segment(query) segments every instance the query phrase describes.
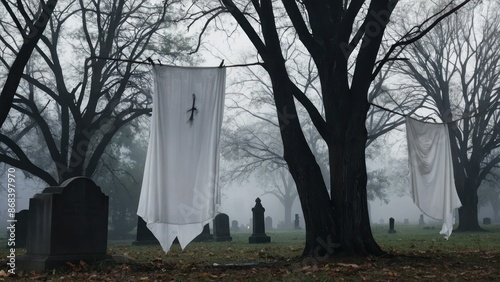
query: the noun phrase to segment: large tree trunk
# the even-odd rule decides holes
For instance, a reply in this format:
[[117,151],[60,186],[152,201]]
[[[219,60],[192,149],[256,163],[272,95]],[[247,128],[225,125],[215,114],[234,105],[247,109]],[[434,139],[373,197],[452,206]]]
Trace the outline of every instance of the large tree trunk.
[[276,71],[269,71],[274,91],[275,105],[277,111],[283,145],[284,158],[288,165],[289,170],[295,182],[303,213],[306,232],[306,239],[305,246],[302,257],[314,257],[317,259],[328,258],[334,251],[333,241],[335,240],[333,214],[327,189],[319,166],[304,136],[298,117],[293,96],[289,94],[294,91],[291,83],[283,66],[278,66]]
[[455,231],[485,231],[479,226],[478,211],[478,203],[477,188],[474,187],[470,180],[466,178],[464,182],[457,185],[457,190],[459,194],[461,200],[462,206],[459,210],[459,225]]
[[[294,121],[290,121],[289,124],[282,129],[282,134],[288,136],[288,138],[283,138],[284,148],[284,156],[289,168],[291,174],[295,181],[303,213],[306,232],[306,238],[305,247],[302,255],[305,257],[314,257],[318,259],[327,258],[334,252],[334,243],[335,239],[333,213],[330,202],[328,193],[319,167],[303,135],[297,117]],[[290,109],[288,106],[280,109]],[[290,106],[294,107],[292,98],[292,103]]]
[[315,162],[314,155],[301,152],[300,148],[297,148],[297,154],[288,158],[288,163],[292,174],[296,180],[299,196],[304,218],[306,233],[306,239],[305,246],[302,257],[313,257],[317,259],[328,259],[334,252],[336,237],[334,225],[333,214],[329,200],[329,196],[318,166]]
[[307,257],[313,257],[320,260],[328,258],[336,252],[340,252],[347,255],[364,255],[368,254],[379,255],[384,253],[375,241],[371,232],[368,211],[366,185],[367,179],[365,157],[365,147],[367,139],[367,132],[364,124],[368,107],[366,103],[347,103],[349,107],[339,106],[339,110],[347,123],[336,123],[332,126],[339,127],[333,131],[341,134],[332,134],[332,139],[329,147],[332,179],[332,199],[331,201],[319,166],[304,136],[298,119],[292,95],[286,95],[291,89],[283,71],[282,75],[271,75],[284,149],[284,157],[289,167],[290,172],[296,183],[306,225],[306,244],[302,256]]
[[475,176],[476,178],[478,173],[472,173],[472,169],[468,173],[472,175],[466,175],[465,171],[467,170],[465,164],[469,162],[466,146],[462,144],[463,149],[461,151],[457,143],[459,139],[457,134],[461,134],[456,126],[449,126],[451,151],[453,156],[453,165],[456,190],[462,204],[462,206],[459,210],[459,225],[455,231],[483,231],[479,225],[478,216],[478,210],[477,206],[478,202],[478,198],[477,193],[478,185],[474,183]]
[[365,125],[366,114],[368,106],[361,101],[354,102],[347,96],[345,105],[337,108],[336,112],[344,117],[347,126],[338,129],[342,134],[343,138],[332,137],[332,144],[330,148],[330,155],[332,187],[332,198],[336,231],[338,235],[339,251],[348,255],[380,255],[384,253],[375,241],[371,232],[366,188],[367,178],[365,156],[365,148],[367,140],[367,131]]

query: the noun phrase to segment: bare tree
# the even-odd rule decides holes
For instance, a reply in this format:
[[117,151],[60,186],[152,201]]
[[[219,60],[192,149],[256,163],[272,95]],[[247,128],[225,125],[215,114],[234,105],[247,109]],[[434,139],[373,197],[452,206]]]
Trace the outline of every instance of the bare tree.
[[[210,17],[227,10],[252,42],[262,63],[270,78],[283,146],[283,156],[297,187],[306,225],[306,240],[303,255],[326,259],[335,252],[353,255],[382,254],[382,250],[374,240],[371,232],[367,206],[365,148],[368,136],[365,124],[369,107],[367,95],[373,80],[386,62],[393,61],[394,51],[418,40],[438,22],[464,5],[467,1],[446,10],[393,44],[379,62],[379,49],[392,13],[398,2],[393,0],[369,1],[275,1],[242,1],[222,0],[223,7],[210,10]],[[284,55],[287,45],[279,35],[278,29],[291,27],[312,58],[318,72],[324,115],[295,83],[289,73]],[[309,118],[328,148],[328,159],[331,183],[329,195],[321,170],[310,148],[302,129],[295,101],[299,102],[306,110]],[[354,69],[350,69],[349,60],[354,61]],[[362,22],[356,29],[354,22]]]
[[[89,2],[80,0],[60,2],[48,22],[47,29],[40,39],[41,44],[36,46],[32,58],[31,71],[23,74],[24,87],[15,94],[10,117],[12,123],[2,129],[0,136],[1,148],[0,161],[24,170],[52,185],[56,185],[67,178],[78,175],[93,176],[103,153],[119,129],[138,117],[149,114],[151,99],[149,92],[148,69],[132,61],[143,61],[162,45],[168,45],[172,56],[176,54],[176,45],[162,29],[173,23],[166,18],[172,3],[168,1],[158,4],[152,4],[147,1],[109,1]],[[4,54],[0,58],[0,63],[10,71],[10,66],[7,58],[17,38],[11,31],[11,25],[2,21],[2,30],[11,40],[2,40]],[[28,146],[39,133],[38,146],[44,148],[45,160],[51,160],[49,166],[29,154]],[[14,122],[21,117],[28,127],[20,127]]]
[[499,113],[500,103],[500,31],[499,4],[493,1],[475,5],[469,9],[459,12],[457,16],[444,21],[425,37],[407,49],[406,56],[411,59],[400,68],[401,72],[412,80],[413,84],[429,95],[431,99],[423,107],[438,114],[442,122],[449,123],[449,129],[454,166],[455,184],[463,206],[459,210],[459,225],[456,231],[481,231],[478,220],[478,200],[477,191],[484,179],[500,162],[500,156],[497,149],[500,145],[500,117]]

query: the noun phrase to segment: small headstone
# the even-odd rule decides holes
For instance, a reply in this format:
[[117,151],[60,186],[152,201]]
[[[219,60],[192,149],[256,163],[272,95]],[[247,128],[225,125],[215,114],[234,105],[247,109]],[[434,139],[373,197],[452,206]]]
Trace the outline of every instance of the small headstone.
[[222,213],[215,216],[215,217],[213,221],[213,234],[214,240],[219,242],[224,241],[232,241],[232,237],[230,235],[229,220],[229,216],[226,214]]
[[231,231],[236,232],[240,231],[240,226],[239,228],[238,221],[236,220],[232,220],[231,223]]
[[421,214],[419,220],[419,225],[424,225],[425,224],[424,220],[424,216],[425,215]]
[[296,230],[300,229],[300,227],[299,214],[295,214],[294,227]]
[[391,217],[389,220],[389,229],[388,233],[392,234],[396,233],[396,229],[395,231],[394,226],[395,221],[394,218]]
[[109,198],[101,192],[100,188],[88,177],[75,177],[67,180],[57,187],[48,187],[30,199],[29,211],[27,247],[26,255],[18,258],[18,265],[20,270],[33,271],[43,271],[65,265],[69,262],[77,264],[81,261],[90,262],[112,258],[107,254],[108,208]]
[[405,218],[404,220],[404,224],[407,225],[409,224],[409,219]]
[[131,244],[134,245],[151,245],[160,244],[156,237],[154,235],[147,226],[146,222],[141,218],[143,217],[138,216],[137,230],[136,235],[136,240]]
[[269,216],[268,215],[265,219],[265,229],[267,230],[271,230],[273,229],[273,225],[272,218]]
[[491,225],[491,218],[487,217],[483,218],[483,225]]
[[194,239],[193,238],[193,242],[210,242],[214,240],[213,236],[210,232],[210,228],[208,222],[204,227],[202,232]]
[[[12,233],[8,230],[7,241],[7,248],[26,248],[27,243],[28,229],[28,222],[29,210],[23,210],[15,214],[15,222],[13,223],[14,227],[14,232]],[[9,235],[14,233],[15,237],[11,239]]]
[[271,241],[269,236],[266,235],[265,231],[265,227],[264,214],[265,210],[261,203],[260,197],[255,200],[256,203],[254,207],[253,209],[252,207],[253,217],[253,232],[251,236],[249,238],[249,243],[267,243]]

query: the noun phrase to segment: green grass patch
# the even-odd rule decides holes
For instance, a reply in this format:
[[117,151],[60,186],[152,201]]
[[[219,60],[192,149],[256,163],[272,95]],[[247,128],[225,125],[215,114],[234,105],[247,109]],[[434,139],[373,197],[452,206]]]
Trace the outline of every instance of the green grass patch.
[[[400,225],[395,227],[396,234],[388,234],[388,227],[380,225],[376,225],[371,228],[375,239],[384,250],[389,252],[393,251],[398,252],[409,252],[417,250],[425,252],[481,251],[500,250],[500,225],[482,226],[487,232],[453,232],[449,239],[445,240],[439,233],[441,226],[439,225],[432,226],[432,225],[421,226],[411,225]],[[434,229],[423,229],[425,227]]]

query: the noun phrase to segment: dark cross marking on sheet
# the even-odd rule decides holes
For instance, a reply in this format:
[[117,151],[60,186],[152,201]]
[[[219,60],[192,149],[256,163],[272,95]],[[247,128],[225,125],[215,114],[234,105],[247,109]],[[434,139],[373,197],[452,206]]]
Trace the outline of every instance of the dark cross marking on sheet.
[[190,117],[187,122],[188,122],[191,126],[194,120],[194,115],[198,113],[198,109],[195,106],[196,96],[193,92],[192,97],[193,99],[192,106],[188,111],[187,109],[187,113],[191,112],[190,115]]

